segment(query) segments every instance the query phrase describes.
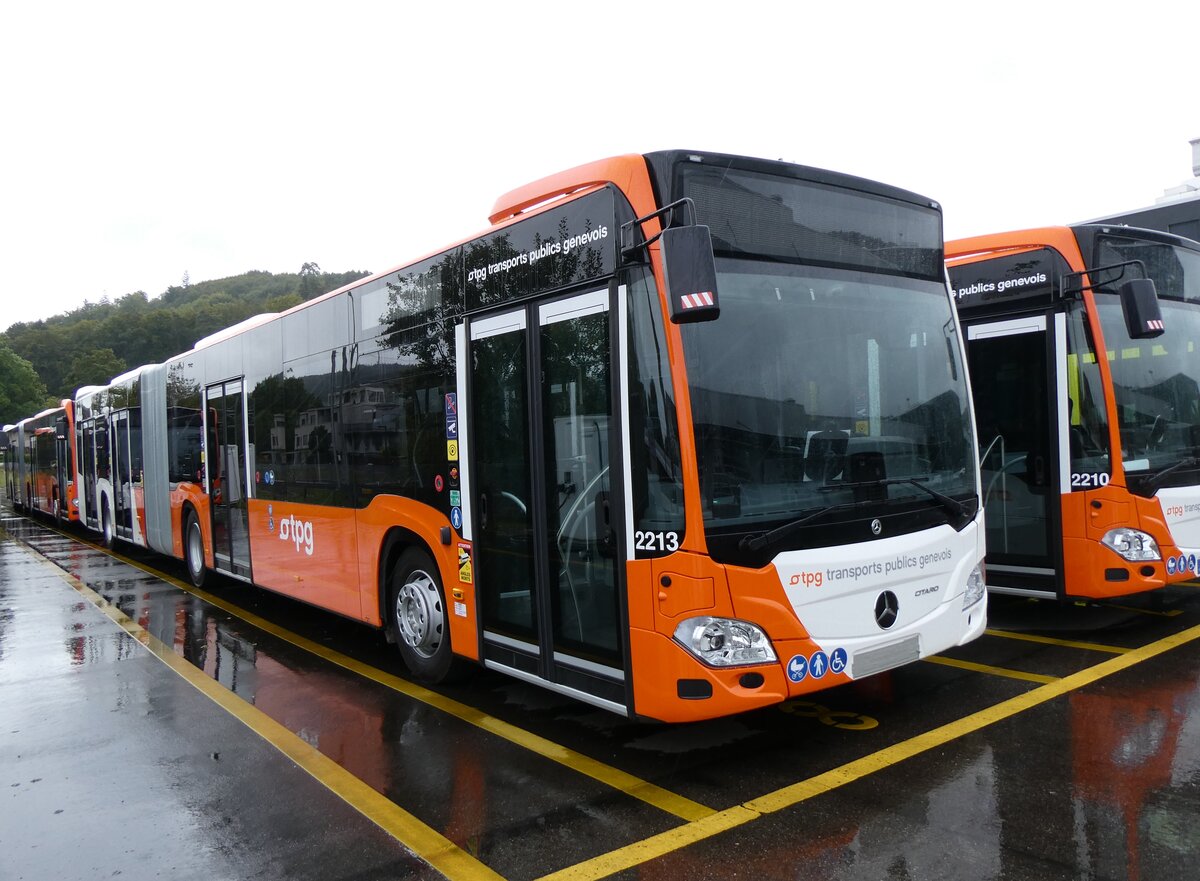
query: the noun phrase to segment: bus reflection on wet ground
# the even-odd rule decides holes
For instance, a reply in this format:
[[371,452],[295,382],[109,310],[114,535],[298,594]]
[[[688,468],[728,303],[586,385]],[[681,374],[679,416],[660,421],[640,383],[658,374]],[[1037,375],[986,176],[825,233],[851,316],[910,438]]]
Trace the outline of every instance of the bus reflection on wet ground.
[[[190,590],[161,558],[106,554],[83,540],[5,513],[0,553],[0,758],[8,797],[0,828],[12,877],[148,877],[427,878],[591,878],[1184,877],[1195,867],[1200,841],[1194,821],[1200,801],[1200,589],[1180,586],[1151,602],[1104,606],[1057,605],[993,597],[989,635],[946,656],[763,711],[684,727],[637,723],[489,673],[434,692],[412,684],[379,633],[260,590],[214,578],[206,594]],[[155,656],[174,657],[217,690],[209,694]]]

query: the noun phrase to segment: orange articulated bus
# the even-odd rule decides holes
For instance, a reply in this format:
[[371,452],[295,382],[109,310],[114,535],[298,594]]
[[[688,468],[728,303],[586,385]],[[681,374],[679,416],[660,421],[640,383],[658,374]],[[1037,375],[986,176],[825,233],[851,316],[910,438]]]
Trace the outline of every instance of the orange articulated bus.
[[262,315],[76,397],[84,522],[110,540],[129,541],[180,558],[197,585],[211,569],[388,630],[416,678],[439,682],[468,660],[627,716],[681,722],[744,711],[889,669],[971,640],[985,628],[982,520],[975,435],[960,335],[945,280],[940,206],[884,184],[795,165],[716,154],[670,151],[602,160],[522,187],[498,200],[487,231],[414,263],[364,279],[278,315]]
[[9,454],[6,460],[6,483],[10,500],[15,506],[28,512],[46,515],[61,523],[77,521],[74,421],[74,402],[65,398],[58,407],[47,409],[4,430],[9,443]]
[[1086,224],[980,236],[946,243],[948,271],[964,330],[980,433],[982,478],[987,522],[987,582],[990,590],[1033,596],[1105,598],[1145,591],[1197,577],[1200,561],[1200,244],[1160,232]]

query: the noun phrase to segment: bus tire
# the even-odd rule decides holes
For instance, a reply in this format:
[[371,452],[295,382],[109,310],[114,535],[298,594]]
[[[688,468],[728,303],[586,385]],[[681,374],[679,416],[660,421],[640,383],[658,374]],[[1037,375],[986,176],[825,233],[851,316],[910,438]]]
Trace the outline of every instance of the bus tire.
[[189,510],[185,516],[183,534],[184,558],[189,580],[197,588],[202,588],[206,580],[207,570],[205,563],[203,536],[199,521],[195,513]]
[[463,666],[461,660],[455,658],[451,646],[445,597],[436,565],[422,549],[410,548],[403,552],[392,571],[389,598],[389,615],[401,656],[416,680],[429,683],[439,683],[457,677]]
[[104,548],[111,550],[115,544],[115,532],[111,516],[109,514],[107,506],[102,498],[101,513],[101,541]]

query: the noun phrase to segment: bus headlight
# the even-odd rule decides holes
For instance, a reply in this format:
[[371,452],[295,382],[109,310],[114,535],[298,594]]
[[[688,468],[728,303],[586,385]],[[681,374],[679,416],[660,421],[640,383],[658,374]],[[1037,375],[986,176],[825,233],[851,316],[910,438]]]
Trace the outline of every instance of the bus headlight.
[[975,566],[967,580],[962,609],[966,610],[976,603],[983,599],[986,589],[984,572],[982,564]]
[[1100,542],[1128,561],[1154,561],[1161,560],[1161,554],[1158,545],[1152,536],[1142,531],[1126,527],[1118,527],[1107,532]]
[[776,661],[776,655],[768,637],[762,629],[753,623],[735,619],[719,618],[704,616],[684,620],[677,627],[674,634],[675,640],[705,664],[716,667],[725,667],[758,664]]

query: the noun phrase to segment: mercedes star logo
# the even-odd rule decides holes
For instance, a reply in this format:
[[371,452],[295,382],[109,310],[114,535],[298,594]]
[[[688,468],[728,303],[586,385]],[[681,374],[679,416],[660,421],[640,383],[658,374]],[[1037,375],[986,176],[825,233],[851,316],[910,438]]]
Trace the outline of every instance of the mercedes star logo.
[[892,591],[885,591],[879,595],[875,605],[875,617],[878,624],[882,629],[888,629],[896,622],[898,615],[898,599]]
[[872,532],[875,536],[879,536],[882,531],[882,524],[880,520],[876,518],[871,521],[870,527]]

